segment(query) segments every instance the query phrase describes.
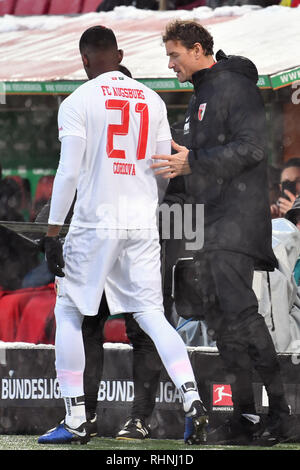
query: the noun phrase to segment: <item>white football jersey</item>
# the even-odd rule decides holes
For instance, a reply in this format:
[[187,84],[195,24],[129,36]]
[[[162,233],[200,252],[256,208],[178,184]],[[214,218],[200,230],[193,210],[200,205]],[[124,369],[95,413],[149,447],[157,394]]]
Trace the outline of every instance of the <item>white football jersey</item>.
[[166,106],[158,94],[144,85],[118,71],[113,71],[101,75],[83,84],[64,100],[60,106],[58,116],[59,140],[66,136],[78,136],[86,140],[86,149],[81,168],[77,188],[77,197],[71,225],[86,227],[134,229],[156,228],[156,213],[158,201],[158,192],[156,178],[150,166],[152,162],[151,158],[156,152],[157,142],[172,140],[167,117]]

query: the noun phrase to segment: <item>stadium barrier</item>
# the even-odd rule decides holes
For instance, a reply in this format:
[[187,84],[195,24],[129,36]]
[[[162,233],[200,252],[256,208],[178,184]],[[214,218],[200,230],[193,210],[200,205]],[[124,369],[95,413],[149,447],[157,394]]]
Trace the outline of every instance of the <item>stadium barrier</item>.
[[[39,434],[52,427],[64,417],[64,404],[61,398],[54,368],[55,353],[53,345],[35,345],[27,343],[1,343],[0,344],[0,434]],[[98,427],[99,435],[107,437],[114,436],[129,414],[134,394],[134,387],[132,377],[132,346],[124,344],[105,343],[103,378],[100,384],[98,398]],[[216,348],[189,348],[188,350],[195,372],[200,392],[210,411],[212,424],[216,424],[222,421],[232,413],[231,391]],[[157,393],[155,409],[151,419],[152,437],[162,439],[183,439],[184,419],[181,400],[178,390],[174,386],[163,368]],[[300,415],[300,362],[298,354],[279,354],[285,388],[292,413]],[[253,380],[257,411],[266,414],[268,402],[266,393],[254,371]]]

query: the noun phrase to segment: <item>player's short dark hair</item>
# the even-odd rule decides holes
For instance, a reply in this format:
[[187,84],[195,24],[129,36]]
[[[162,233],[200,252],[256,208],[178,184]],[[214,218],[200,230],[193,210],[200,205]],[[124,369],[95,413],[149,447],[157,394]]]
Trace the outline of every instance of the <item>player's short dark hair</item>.
[[117,48],[117,41],[114,33],[111,29],[104,26],[93,26],[84,31],[80,39],[79,44],[79,49],[81,53],[88,50],[94,50],[101,49],[99,50],[108,49],[112,49]]
[[170,40],[175,41],[179,41],[188,49],[192,49],[195,43],[200,43],[206,55],[213,55],[213,47],[214,43],[213,38],[209,32],[202,25],[195,21],[175,20],[168,24],[166,28],[165,32],[163,36],[163,42],[165,43]]

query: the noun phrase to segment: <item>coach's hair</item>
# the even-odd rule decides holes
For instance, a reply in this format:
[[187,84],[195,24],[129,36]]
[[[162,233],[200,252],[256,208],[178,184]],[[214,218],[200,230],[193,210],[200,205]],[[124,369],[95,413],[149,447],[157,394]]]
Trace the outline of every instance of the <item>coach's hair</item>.
[[81,53],[89,49],[91,50],[104,49],[110,49],[117,48],[117,41],[114,32],[109,28],[102,26],[95,26],[89,28],[85,30],[80,39],[79,44],[79,49]]
[[213,38],[209,32],[201,25],[195,21],[175,20],[166,26],[165,34],[163,36],[163,42],[165,43],[170,40],[175,41],[179,41],[188,49],[192,49],[195,43],[200,43],[206,55],[213,55],[213,47],[214,43]]

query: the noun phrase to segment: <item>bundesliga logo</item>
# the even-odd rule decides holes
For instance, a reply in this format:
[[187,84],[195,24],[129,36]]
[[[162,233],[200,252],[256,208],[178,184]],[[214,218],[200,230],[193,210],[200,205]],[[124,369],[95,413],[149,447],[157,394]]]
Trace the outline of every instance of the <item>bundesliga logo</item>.
[[232,395],[231,388],[229,384],[213,384],[212,395],[212,400],[213,410],[221,410],[225,408],[230,409],[230,411],[233,406],[232,399]]

